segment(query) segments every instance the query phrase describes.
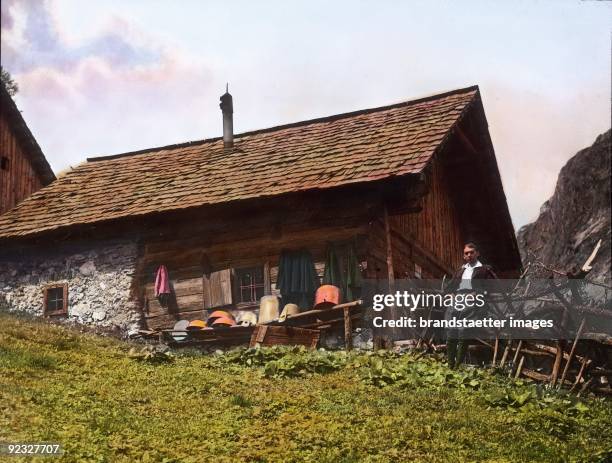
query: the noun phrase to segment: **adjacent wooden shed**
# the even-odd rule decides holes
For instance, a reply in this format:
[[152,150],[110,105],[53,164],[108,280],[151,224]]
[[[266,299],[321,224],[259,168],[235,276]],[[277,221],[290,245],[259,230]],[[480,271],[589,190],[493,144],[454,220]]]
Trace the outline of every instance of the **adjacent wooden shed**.
[[0,203],[0,214],[5,212],[36,191],[54,181],[55,177],[43,153],[11,97],[2,84],[0,86]]

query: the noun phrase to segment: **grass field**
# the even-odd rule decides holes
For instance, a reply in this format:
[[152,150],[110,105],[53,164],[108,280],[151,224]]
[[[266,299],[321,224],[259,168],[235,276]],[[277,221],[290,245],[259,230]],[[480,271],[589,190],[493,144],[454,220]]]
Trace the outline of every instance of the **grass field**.
[[[480,370],[449,371],[440,360],[378,354],[310,353],[295,349],[285,350],[242,351],[224,355],[187,355],[140,354],[140,346],[0,313],[0,441],[57,442],[64,447],[64,456],[47,461],[170,462],[335,462],[482,461],[509,462],[604,461],[612,455],[612,402],[601,399],[571,400],[564,396],[550,395],[528,384],[509,383],[503,377]],[[40,457],[26,461],[44,461]]]

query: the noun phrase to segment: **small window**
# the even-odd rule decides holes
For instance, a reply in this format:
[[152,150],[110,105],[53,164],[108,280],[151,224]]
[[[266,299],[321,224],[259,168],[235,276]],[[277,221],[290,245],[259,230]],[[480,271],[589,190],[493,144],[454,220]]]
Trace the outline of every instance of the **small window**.
[[235,302],[240,304],[251,303],[249,304],[257,303],[264,296],[265,292],[264,270],[263,267],[251,267],[249,268],[235,269],[236,295],[238,300]]
[[54,285],[46,287],[44,291],[44,315],[48,316],[67,315],[68,295],[68,288],[67,284],[63,284],[59,285]]
[[8,157],[4,156],[0,156],[0,169],[3,170],[8,170],[9,166],[9,161]]

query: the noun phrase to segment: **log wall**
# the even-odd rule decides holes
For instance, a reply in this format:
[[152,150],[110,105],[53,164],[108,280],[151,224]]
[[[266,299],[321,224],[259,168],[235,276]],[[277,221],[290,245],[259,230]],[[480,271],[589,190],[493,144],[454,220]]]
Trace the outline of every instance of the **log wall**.
[[[439,162],[433,161],[427,172],[428,191],[422,200],[422,211],[402,214],[390,217],[394,273],[396,278],[415,278],[416,263],[421,269],[421,278],[440,278],[456,269],[462,262],[462,245],[463,239],[457,210],[454,206],[443,167]],[[368,248],[370,252],[368,263],[368,277],[373,278],[386,278],[387,272],[384,224],[381,218],[370,225]]]
[[[229,217],[221,219],[222,230],[218,229],[215,223],[203,219],[198,222],[183,223],[170,232],[164,231],[162,236],[152,235],[144,239],[138,266],[139,270],[135,278],[147,325],[150,329],[169,328],[179,319],[205,319],[210,308],[222,308],[224,304],[211,304],[206,301],[227,301],[227,290],[222,289],[223,284],[212,284],[213,279],[224,280],[230,273],[226,270],[257,266],[264,266],[264,279],[268,281],[267,293],[275,294],[275,289],[280,255],[283,250],[307,249],[312,255],[318,275],[322,276],[326,251],[328,243],[355,243],[358,258],[366,260],[366,252],[363,244],[368,231],[367,218],[357,216],[367,211],[363,201],[350,203],[339,200],[337,204],[326,201],[325,210],[317,210],[304,204],[299,213],[281,213],[271,209],[265,214],[252,214],[247,218],[242,217],[242,211],[234,218]],[[154,295],[154,282],[156,270],[162,264],[167,267],[173,291],[169,304],[163,306]],[[287,218],[280,227],[270,226],[270,218],[278,214]],[[240,310],[251,310],[234,304],[226,304],[238,317]],[[211,296],[211,291],[217,291],[216,295]]]
[[24,199],[44,186],[40,178],[34,169],[26,153],[21,144],[16,137],[7,119],[6,113],[3,111],[0,120],[0,157],[5,157],[6,169],[0,168],[0,214],[12,208]]
[[423,200],[423,210],[417,214],[405,214],[392,218],[392,227],[408,241],[414,241],[438,259],[445,267],[454,269],[462,263],[462,237],[457,208],[454,205],[446,173],[436,158],[431,165],[428,174],[429,191]]

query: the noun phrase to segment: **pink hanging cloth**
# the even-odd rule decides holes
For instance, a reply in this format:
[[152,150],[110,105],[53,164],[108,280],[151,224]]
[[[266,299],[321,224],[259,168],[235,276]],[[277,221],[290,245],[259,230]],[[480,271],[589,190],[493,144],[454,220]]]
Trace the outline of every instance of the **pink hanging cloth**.
[[170,294],[171,292],[169,282],[168,272],[165,265],[160,265],[156,272],[155,285],[155,296],[158,297],[164,294]]

